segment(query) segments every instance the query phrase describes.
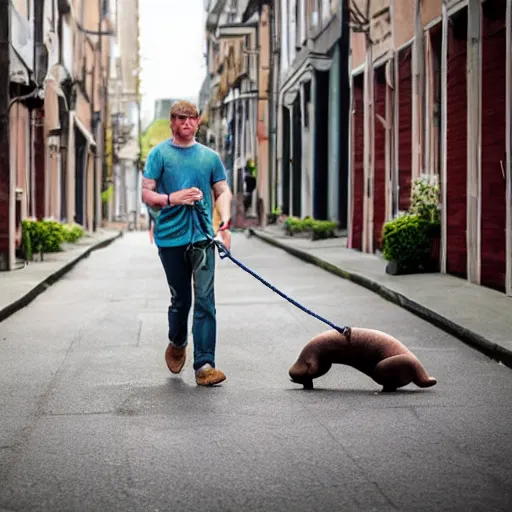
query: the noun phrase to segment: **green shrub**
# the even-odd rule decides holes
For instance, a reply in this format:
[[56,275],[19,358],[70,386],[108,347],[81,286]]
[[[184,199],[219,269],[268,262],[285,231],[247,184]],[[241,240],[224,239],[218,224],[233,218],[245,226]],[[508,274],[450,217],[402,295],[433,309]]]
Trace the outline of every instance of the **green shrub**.
[[310,230],[312,230],[314,225],[316,221],[311,217],[310,216],[306,216],[301,222],[302,229],[305,231]]
[[315,240],[330,238],[335,237],[335,230],[337,225],[336,222],[324,220],[325,221],[314,221],[312,229],[312,239]]
[[24,254],[25,261],[33,261],[33,249],[32,244],[31,229],[34,222],[25,219],[22,223],[22,242]]
[[268,224],[275,224],[281,214],[281,211],[279,207],[276,207],[272,212],[272,213],[267,214],[267,220]]
[[84,229],[81,225],[72,223],[68,223],[62,225],[64,241],[70,243],[74,243],[84,235]]
[[303,222],[297,217],[296,217],[291,216],[286,219],[284,223],[284,227],[287,233],[291,235],[295,233],[301,232],[305,230],[304,229]]
[[413,181],[411,205],[408,211],[403,213],[398,217],[384,225],[383,232],[383,255],[386,260],[395,262],[398,273],[423,271],[432,266],[432,254],[433,240],[439,236],[440,222],[439,187],[435,177],[423,176]]
[[[79,232],[78,228],[66,229],[62,224],[54,220],[44,219],[45,220],[28,219],[22,220],[22,236],[26,260],[33,260],[33,253],[39,253],[41,256],[45,253],[60,252],[62,249],[62,243],[66,240],[66,236],[72,238],[76,237]],[[68,235],[68,230],[72,234]]]
[[42,245],[39,225],[39,221],[35,219],[26,219],[22,221],[22,238],[24,246],[25,252],[25,256],[26,260],[32,260],[34,253],[42,253]]
[[47,253],[54,252],[58,252],[62,250],[61,245],[64,240],[64,231],[61,223],[53,220],[42,220],[37,223],[38,236],[40,244],[42,248],[41,252]]
[[113,185],[109,185],[106,189],[101,192],[101,200],[103,204],[104,204],[108,203],[111,199],[113,195],[114,191]]
[[408,214],[399,217],[385,224],[384,228],[383,247],[383,255],[386,260],[396,262],[399,268],[403,271],[412,271],[424,269],[428,264],[430,260],[431,243],[429,237],[431,229],[430,223],[420,216],[416,214]]
[[286,232],[291,235],[304,232],[311,233],[312,240],[316,240],[334,237],[337,224],[332,221],[320,220],[316,220],[309,216],[306,216],[303,220],[293,216],[287,218],[284,223],[284,227]]

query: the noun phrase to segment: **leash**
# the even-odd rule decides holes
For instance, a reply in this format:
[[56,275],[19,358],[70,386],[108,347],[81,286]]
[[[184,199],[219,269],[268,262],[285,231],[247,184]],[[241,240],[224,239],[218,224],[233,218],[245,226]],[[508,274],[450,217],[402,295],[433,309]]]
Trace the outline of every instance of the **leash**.
[[[348,338],[350,338],[351,328],[347,326],[339,326],[331,322],[327,319],[312,311],[285,294],[234,257],[231,253],[219,239],[210,235],[207,220],[207,214],[203,204],[197,201],[190,209],[190,221],[191,229],[193,229],[193,221],[192,217],[195,212],[204,235],[208,239],[209,245],[199,250],[204,251],[211,245],[216,245],[221,259],[227,258],[243,270],[255,278],[274,292],[304,312],[324,323]],[[157,210],[150,208],[150,212],[154,217],[155,222],[162,211],[171,209],[167,206]],[[203,256],[197,265],[199,268],[207,255],[203,251]],[[190,245],[188,249],[195,249],[194,245]]]
[[230,260],[240,268],[252,276],[286,300],[304,312],[321,321],[342,334],[348,338],[350,338],[350,327],[344,326],[339,326],[331,322],[325,318],[307,308],[284,293],[271,284],[234,257],[231,253],[219,239],[211,236],[208,232],[206,221],[206,212],[203,205],[195,203],[195,209],[197,212],[200,224],[204,234],[212,245],[213,243],[217,248],[221,259],[227,258]]

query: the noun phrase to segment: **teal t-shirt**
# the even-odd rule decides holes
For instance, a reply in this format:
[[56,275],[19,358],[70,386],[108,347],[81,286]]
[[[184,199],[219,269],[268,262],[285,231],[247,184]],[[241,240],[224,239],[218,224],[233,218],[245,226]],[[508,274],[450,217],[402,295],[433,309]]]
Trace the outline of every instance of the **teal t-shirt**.
[[[206,213],[209,235],[213,236],[212,221],[213,202],[212,193],[212,184],[227,178],[224,166],[218,154],[211,149],[199,143],[186,147],[174,146],[171,138],[158,144],[149,152],[146,162],[144,173],[144,177],[156,181],[156,192],[168,194],[191,187],[198,187],[204,195],[201,204]],[[194,206],[182,205],[162,208],[155,217],[154,237],[157,247],[172,247],[186,245],[207,239],[199,222],[198,213]]]

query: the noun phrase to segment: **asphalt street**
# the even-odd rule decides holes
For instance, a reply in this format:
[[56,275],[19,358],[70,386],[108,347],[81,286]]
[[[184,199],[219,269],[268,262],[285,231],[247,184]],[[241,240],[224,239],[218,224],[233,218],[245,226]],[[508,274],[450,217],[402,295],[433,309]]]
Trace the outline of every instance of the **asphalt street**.
[[0,511],[347,511],[511,511],[512,507],[512,371],[492,361],[456,339],[367,290],[303,262],[256,239],[234,234],[232,254],[290,296],[335,323],[381,329],[397,337],[418,356],[430,374],[439,380],[435,387],[423,390],[410,385],[395,393],[382,394],[377,383],[348,366],[335,366],[315,383],[315,391],[306,391],[289,380],[288,370],[309,338],[329,327],[300,311],[227,260],[218,261],[216,285],[218,325],[217,366],[227,374],[227,381],[215,388],[196,387],[190,351],[183,375],[171,376],[165,364],[168,291],[155,246],[149,244],[148,233],[129,233],[108,247],[95,252],[25,308],[0,323]]

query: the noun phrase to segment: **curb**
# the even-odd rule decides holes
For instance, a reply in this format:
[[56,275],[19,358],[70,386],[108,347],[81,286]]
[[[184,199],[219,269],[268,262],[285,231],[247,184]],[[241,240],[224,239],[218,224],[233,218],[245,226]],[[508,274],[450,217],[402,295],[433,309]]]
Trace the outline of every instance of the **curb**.
[[123,232],[119,230],[119,233],[113,236],[88,247],[84,252],[65,264],[59,269],[47,277],[22,297],[0,310],[0,322],[1,322],[30,303],[39,295],[48,289],[53,284],[58,281],[61,277],[71,270],[78,262],[87,257],[94,251],[105,247],[109,245],[117,239],[123,236]]
[[362,275],[344,270],[309,253],[286,245],[267,235],[249,228],[249,234],[254,236],[267,243],[283,250],[304,261],[315,265],[329,272],[370,290],[387,300],[405,309],[450,334],[494,360],[512,369],[512,351],[507,349],[460,325],[398,292],[392,290]]

